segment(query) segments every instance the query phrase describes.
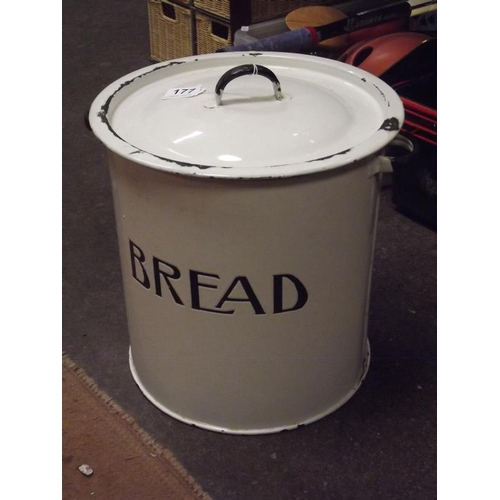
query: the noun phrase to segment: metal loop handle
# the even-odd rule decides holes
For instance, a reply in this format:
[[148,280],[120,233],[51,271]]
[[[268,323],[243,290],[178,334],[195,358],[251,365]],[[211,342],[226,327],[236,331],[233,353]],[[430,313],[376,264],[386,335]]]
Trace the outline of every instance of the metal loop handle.
[[283,96],[281,90],[281,85],[275,74],[269,69],[261,65],[249,64],[234,67],[223,74],[217,83],[215,89],[215,96],[216,104],[220,107],[222,99],[222,93],[226,86],[233,80],[242,76],[251,75],[258,75],[263,76],[270,80],[273,85],[274,95],[277,100],[282,100]]

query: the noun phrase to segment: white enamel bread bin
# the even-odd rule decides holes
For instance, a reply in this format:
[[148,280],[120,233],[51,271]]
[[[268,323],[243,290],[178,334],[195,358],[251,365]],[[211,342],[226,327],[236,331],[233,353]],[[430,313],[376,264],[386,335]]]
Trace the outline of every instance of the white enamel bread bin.
[[108,149],[130,338],[130,366],[137,385],[153,404],[176,419],[210,430],[242,434],[272,433],[312,422],[331,413],[347,401],[360,386],[368,367],[367,314],[381,172],[390,168],[382,150],[397,135],[404,118],[402,103],[394,91],[377,77],[340,62],[304,55],[277,53],[223,53],[181,59],[152,65],[123,77],[103,90],[93,103],[88,117],[93,131]]

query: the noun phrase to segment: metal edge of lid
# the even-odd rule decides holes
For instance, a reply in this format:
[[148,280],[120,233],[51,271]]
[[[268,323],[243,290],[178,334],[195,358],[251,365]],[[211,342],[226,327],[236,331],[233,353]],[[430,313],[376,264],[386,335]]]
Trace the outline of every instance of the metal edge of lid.
[[[99,140],[111,151],[129,160],[154,169],[180,175],[227,179],[265,179],[294,177],[327,171],[359,161],[382,150],[400,131],[404,120],[404,107],[397,93],[387,84],[373,75],[365,71],[338,61],[307,55],[273,52],[258,53],[246,52],[234,52],[192,56],[158,63],[139,69],[117,80],[102,90],[94,100],[89,111],[89,123],[92,130]],[[108,118],[108,112],[111,104],[125,87],[150,73],[184,64],[195,63],[202,59],[207,61],[235,59],[235,65],[239,63],[239,58],[243,57],[255,59],[260,56],[293,61],[316,59],[318,65],[327,67],[333,64],[337,69],[345,66],[345,72],[355,76],[368,85],[372,85],[381,95],[386,105],[386,116],[377,131],[365,141],[347,150],[305,162],[291,163],[280,165],[268,165],[251,168],[223,167],[179,162],[144,151],[120,137],[113,128]]]

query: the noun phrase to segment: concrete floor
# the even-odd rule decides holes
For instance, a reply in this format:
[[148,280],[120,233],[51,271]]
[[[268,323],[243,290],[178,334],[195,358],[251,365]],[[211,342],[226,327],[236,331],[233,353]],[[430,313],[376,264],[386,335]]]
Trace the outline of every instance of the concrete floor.
[[242,436],[222,435],[188,426],[163,414],[146,400],[133,381],[128,366],[128,338],[109,176],[105,148],[85,126],[84,118],[92,101],[105,86],[124,75],[149,64],[149,42],[146,0],[136,1],[128,0],[86,1],[68,0],[63,3],[63,141],[63,349],[152,435],[171,450],[214,500],[346,499],[359,500],[429,500],[436,497],[436,232],[398,213],[392,205],[390,188],[383,190],[373,273],[369,328],[372,356],[370,371],[359,392],[338,411],[316,423],[298,430],[267,436]]

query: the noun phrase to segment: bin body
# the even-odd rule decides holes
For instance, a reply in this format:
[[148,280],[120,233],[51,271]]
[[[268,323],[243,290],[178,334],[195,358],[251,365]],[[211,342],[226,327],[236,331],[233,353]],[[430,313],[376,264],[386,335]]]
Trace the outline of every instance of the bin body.
[[370,174],[371,160],[351,168],[291,179],[255,180],[220,180],[180,176],[145,168],[112,153],[110,161],[131,347],[130,363],[134,378],[146,396],[163,411],[183,421],[213,430],[235,433],[267,433],[291,428],[319,419],[343,404],[357,389],[367,371],[369,354],[366,331],[369,290],[378,197],[378,176]]

